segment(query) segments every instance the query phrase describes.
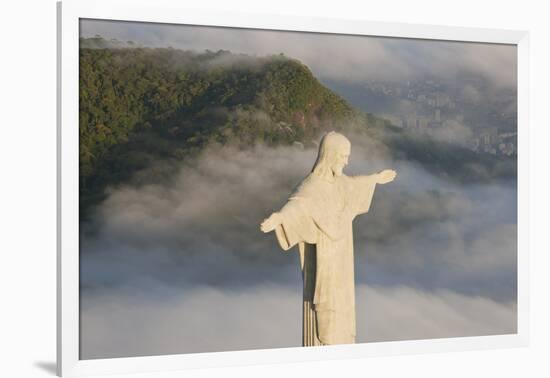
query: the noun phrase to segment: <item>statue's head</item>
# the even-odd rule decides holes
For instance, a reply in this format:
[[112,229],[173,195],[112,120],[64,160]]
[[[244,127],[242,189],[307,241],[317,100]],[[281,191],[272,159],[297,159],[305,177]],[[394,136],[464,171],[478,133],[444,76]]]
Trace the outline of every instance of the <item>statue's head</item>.
[[330,179],[342,175],[344,167],[347,165],[351,150],[351,145],[348,139],[345,136],[333,131],[328,133],[322,138],[319,149],[318,156],[312,171],[317,176]]

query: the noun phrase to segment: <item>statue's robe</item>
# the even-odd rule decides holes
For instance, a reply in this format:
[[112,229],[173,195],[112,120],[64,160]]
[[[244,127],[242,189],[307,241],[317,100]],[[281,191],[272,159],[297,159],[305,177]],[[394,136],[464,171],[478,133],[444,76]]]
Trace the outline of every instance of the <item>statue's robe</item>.
[[275,230],[280,247],[286,251],[298,244],[299,249],[303,280],[303,346],[354,343],[356,334],[353,241],[352,223],[355,216],[368,212],[376,184],[376,176],[338,176],[329,180],[310,174],[300,185],[280,211],[282,222]]

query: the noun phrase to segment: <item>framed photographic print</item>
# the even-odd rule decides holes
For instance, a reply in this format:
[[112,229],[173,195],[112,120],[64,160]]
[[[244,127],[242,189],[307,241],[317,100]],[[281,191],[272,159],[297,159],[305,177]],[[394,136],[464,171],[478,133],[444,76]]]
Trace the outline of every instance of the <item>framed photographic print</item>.
[[64,376],[122,373],[501,347],[526,345],[528,331],[527,228],[527,32],[523,32],[209,11],[182,8],[176,1],[119,1],[65,2],[58,4],[58,200],[58,374]]

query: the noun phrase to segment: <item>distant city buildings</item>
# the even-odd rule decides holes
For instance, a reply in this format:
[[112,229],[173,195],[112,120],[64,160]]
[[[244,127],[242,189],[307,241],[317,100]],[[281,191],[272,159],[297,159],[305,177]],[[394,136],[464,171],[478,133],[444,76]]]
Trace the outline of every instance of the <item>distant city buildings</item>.
[[499,154],[502,155],[511,156],[517,154],[517,132],[513,132],[499,133],[497,128],[489,128],[480,132],[472,139],[471,148],[473,151],[487,153],[495,155]]
[[[450,88],[433,79],[414,81],[408,81],[404,83],[378,82],[371,82],[367,83],[367,89],[379,96],[394,98],[399,105],[393,113],[383,115],[394,124],[408,130],[413,133],[439,135],[445,135],[449,138],[453,137],[453,128],[459,128],[461,138],[460,143],[478,153],[506,156],[512,156],[517,154],[517,114],[512,106],[515,102],[516,97],[514,93],[502,95],[483,96],[485,83],[480,78],[460,77],[462,87]],[[402,106],[404,102],[408,106]]]

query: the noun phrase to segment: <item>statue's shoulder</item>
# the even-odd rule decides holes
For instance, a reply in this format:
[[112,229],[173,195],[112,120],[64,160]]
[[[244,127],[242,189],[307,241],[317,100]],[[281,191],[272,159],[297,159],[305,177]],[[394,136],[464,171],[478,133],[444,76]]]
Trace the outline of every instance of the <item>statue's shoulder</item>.
[[346,186],[353,185],[356,179],[356,176],[348,176],[344,174],[343,174],[338,178],[339,180],[339,182]]
[[320,190],[322,190],[322,188],[325,183],[325,181],[313,174],[309,174],[308,176],[303,179],[301,183],[297,186],[295,192],[294,190],[295,195],[299,195],[303,197],[309,197],[313,196]]

